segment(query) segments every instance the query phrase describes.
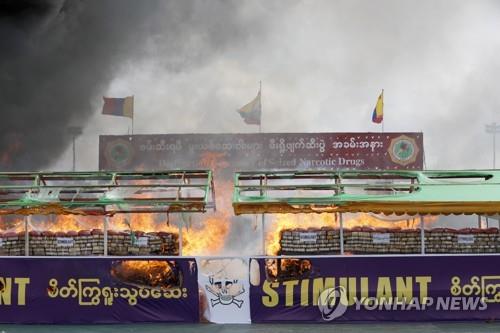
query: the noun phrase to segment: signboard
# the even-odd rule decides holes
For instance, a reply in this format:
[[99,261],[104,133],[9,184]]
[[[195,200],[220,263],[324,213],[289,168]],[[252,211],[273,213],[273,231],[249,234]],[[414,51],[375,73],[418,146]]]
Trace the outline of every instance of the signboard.
[[114,258],[0,258],[2,270],[0,274],[0,323],[48,323],[53,324],[72,323],[94,323],[161,322],[198,322],[198,300],[197,267],[194,259],[188,258],[162,259],[147,260],[115,257]]
[[215,258],[213,259],[197,259],[198,271],[198,281],[200,293],[200,306],[201,320],[216,323],[251,323],[250,314],[250,298],[249,294],[250,290],[248,276],[249,267],[248,262],[248,258],[235,258],[219,259]]
[[458,234],[457,237],[458,244],[474,244],[475,239],[474,235],[462,234]]
[[57,237],[56,242],[56,246],[59,247],[73,247],[74,245],[74,238],[68,237]]
[[317,241],[317,236],[318,236],[316,232],[300,232],[299,235],[299,242],[304,243],[316,243]]
[[226,171],[232,174],[235,170],[279,169],[423,169],[423,133],[256,133],[254,134],[181,134],[114,136],[108,135],[100,136],[99,151],[99,169],[104,170],[133,170],[186,169],[207,168],[217,171]]
[[164,258],[160,259],[106,258],[0,258],[0,323],[39,323],[62,324],[152,322],[193,322],[205,321],[220,323],[305,322],[376,321],[494,320],[500,317],[500,255],[434,256],[369,256],[278,258]]
[[134,245],[137,246],[148,246],[148,237],[140,236],[142,237],[137,237],[134,241]]
[[390,244],[390,234],[388,233],[373,233],[372,238],[374,244]]
[[427,321],[450,320],[491,320],[500,317],[500,255],[484,256],[415,256],[321,257],[276,259],[264,258],[251,259],[250,279],[251,283],[250,295],[252,323],[272,322],[323,322],[356,321]]

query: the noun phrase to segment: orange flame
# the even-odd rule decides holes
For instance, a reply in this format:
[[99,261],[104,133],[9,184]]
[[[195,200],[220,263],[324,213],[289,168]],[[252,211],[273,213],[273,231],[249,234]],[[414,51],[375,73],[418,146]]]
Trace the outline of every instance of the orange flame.
[[166,261],[148,260],[126,260],[121,262],[112,269],[112,275],[122,280],[129,282],[143,284],[153,287],[166,287],[166,283],[174,278],[172,273],[172,269]]
[[227,235],[229,231],[229,224],[223,219],[213,217],[206,219],[203,223],[203,228],[199,229],[191,228],[183,231],[183,255],[197,255],[216,254],[220,253],[224,246]]
[[[229,232],[229,224],[226,217],[223,214],[219,213],[214,216],[207,218],[198,225],[192,227],[184,226],[182,234],[183,240],[183,244],[182,255],[191,255],[206,254],[210,255],[219,254],[223,247]],[[131,214],[129,215],[121,214],[110,218],[109,230],[126,231],[131,231],[156,232],[160,231],[178,234],[178,226],[173,223],[169,223],[165,217],[161,215],[145,214]],[[33,219],[29,230],[60,232],[75,231],[95,229],[103,229],[104,225],[104,218],[100,217],[65,215],[59,215],[57,216],[45,216],[43,220]],[[19,218],[6,224],[0,220],[0,232],[5,232],[9,231],[18,232],[24,231],[25,224],[23,218]],[[177,219],[176,223],[183,223]]]

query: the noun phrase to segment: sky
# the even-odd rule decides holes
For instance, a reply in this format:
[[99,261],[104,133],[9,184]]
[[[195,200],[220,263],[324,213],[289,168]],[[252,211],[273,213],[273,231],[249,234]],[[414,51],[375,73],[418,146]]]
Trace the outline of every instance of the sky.
[[102,134],[127,134],[131,126],[129,119],[102,115],[102,96],[135,96],[134,134],[183,133],[256,133],[257,127],[244,124],[235,110],[254,98],[262,81],[263,132],[380,132],[382,127],[371,122],[371,113],[380,92],[384,89],[384,128],[385,132],[414,131],[424,133],[426,169],[492,168],[492,135],[486,133],[484,124],[499,121],[500,98],[496,82],[500,76],[500,3],[496,1],[407,0],[341,1],[334,0],[174,1],[153,0],[145,2],[108,0],[100,1],[7,1],[3,3],[0,13],[0,42],[5,52],[0,58],[0,106],[5,119],[0,124],[0,170],[69,170],[72,162],[70,126],[81,126],[84,132],[76,139],[77,170],[93,170],[98,168],[98,136]]
[[[500,74],[500,4],[496,1],[271,1],[221,1],[212,9],[212,3],[187,1],[193,3],[191,20],[207,20],[188,27],[181,41],[171,36],[169,23],[162,23],[155,36],[146,36],[145,49],[139,57],[129,58],[114,75],[101,95],[109,96],[135,95],[135,133],[244,133],[257,131],[257,127],[244,124],[235,110],[254,97],[262,80],[263,132],[321,132],[382,131],[381,126],[371,122],[371,113],[380,91],[384,89],[384,131],[423,131],[424,137],[426,168],[433,169],[492,168],[492,135],[485,133],[485,124],[500,120],[500,94],[496,93]],[[126,134],[130,126],[129,119],[101,115],[102,99],[97,95],[90,101],[92,113],[85,122],[82,136],[77,139],[78,169],[97,169],[97,142],[99,134]],[[65,169],[72,166],[70,146],[48,168]]]

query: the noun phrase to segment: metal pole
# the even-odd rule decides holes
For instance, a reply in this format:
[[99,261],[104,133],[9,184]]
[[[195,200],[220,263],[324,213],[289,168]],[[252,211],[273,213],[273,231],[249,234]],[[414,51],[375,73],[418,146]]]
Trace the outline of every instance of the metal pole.
[[74,172],[76,169],[76,161],[75,144],[75,137],[73,134],[72,140],[73,156],[72,171]]
[[493,140],[493,169],[497,168],[496,167],[496,134],[499,133],[500,133],[500,126],[499,124],[498,126],[496,122],[494,122],[490,124],[486,124],[486,132],[492,134]]
[[478,215],[478,228],[481,228],[481,217],[482,216]]
[[261,113],[259,121],[259,133],[263,132],[262,131],[262,110],[261,95],[262,85],[262,81],[259,81],[259,91],[260,99],[259,101],[260,105],[260,109]]
[[262,248],[262,255],[266,255],[266,246],[265,229],[265,215],[263,214],[261,214],[261,230]]
[[25,256],[29,256],[29,226],[31,223],[31,215],[27,215],[25,218]]
[[[262,251],[262,255],[266,255],[266,248],[265,229],[265,215],[263,212],[261,215],[261,233]],[[263,192],[262,187],[263,185],[267,186],[267,178],[265,174],[264,177],[264,184],[261,176],[259,182],[261,187],[260,194],[261,198],[264,194],[264,190]]]
[[179,256],[182,256],[183,239],[183,237],[181,221],[180,220],[178,225],[179,231],[179,240],[178,238],[179,244]]
[[72,149],[73,157],[72,166],[72,170],[75,171],[76,169],[76,138],[77,136],[82,134],[82,128],[77,126],[71,126],[67,128],[67,132],[72,136]]
[[340,254],[343,255],[344,253],[344,242],[343,225],[343,217],[342,213],[339,213],[340,235]]
[[104,256],[107,256],[108,254],[108,232],[109,220],[109,216],[105,216],[103,233],[104,235]]
[[424,222],[424,218],[421,214],[420,217],[420,230],[421,248],[421,254],[425,254],[425,237]]

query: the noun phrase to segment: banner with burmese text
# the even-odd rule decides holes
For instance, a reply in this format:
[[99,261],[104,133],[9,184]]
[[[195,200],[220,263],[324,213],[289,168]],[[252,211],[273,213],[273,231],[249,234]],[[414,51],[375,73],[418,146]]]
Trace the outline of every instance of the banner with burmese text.
[[365,170],[369,169],[418,170],[423,169],[423,134],[416,132],[393,132],[381,133],[356,132],[352,133],[281,133],[193,134],[125,135],[100,135],[99,140],[99,170],[155,170],[208,168],[230,180],[235,171],[245,171],[269,169],[331,169],[352,169]]
[[290,258],[273,259],[255,258],[250,261],[250,297],[252,323],[273,322],[312,322],[333,323],[341,321],[427,321],[450,320],[494,320],[500,318],[500,256],[494,255],[468,256],[429,256],[366,256]]
[[196,259],[189,258],[159,259],[147,260],[146,259],[114,258],[0,258],[0,323],[72,323],[93,323],[166,322],[186,322],[193,323],[199,321],[199,310]]

